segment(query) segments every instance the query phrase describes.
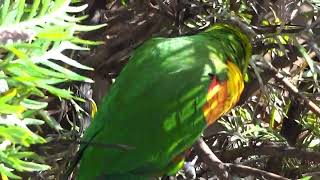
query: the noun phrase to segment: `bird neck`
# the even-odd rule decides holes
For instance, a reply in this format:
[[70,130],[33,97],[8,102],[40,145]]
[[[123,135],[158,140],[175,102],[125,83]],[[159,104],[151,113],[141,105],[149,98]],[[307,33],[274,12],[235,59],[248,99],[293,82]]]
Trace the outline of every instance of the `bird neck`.
[[246,75],[246,73],[250,58],[252,49],[249,39],[244,33],[242,33],[240,29],[231,25],[225,24],[216,24],[204,32],[202,32],[206,34],[210,37],[215,39],[219,39],[224,49],[224,51],[235,64],[240,68],[242,73]]

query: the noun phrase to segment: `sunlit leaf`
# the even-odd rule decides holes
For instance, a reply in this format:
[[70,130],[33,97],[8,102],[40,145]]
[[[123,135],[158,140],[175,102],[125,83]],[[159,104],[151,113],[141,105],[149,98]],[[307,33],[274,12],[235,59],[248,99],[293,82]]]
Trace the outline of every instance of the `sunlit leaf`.
[[1,176],[3,180],[7,180],[5,178],[5,176],[10,178],[13,179],[22,179],[22,178],[12,173],[13,169],[7,167],[3,164],[1,162],[0,166],[0,170]]
[[27,125],[43,125],[45,122],[42,120],[31,118],[27,118],[23,119],[23,122]]
[[24,99],[20,104],[26,108],[29,109],[33,109],[37,110],[42,109],[46,107],[47,107],[48,103],[46,102],[41,102],[29,99]]

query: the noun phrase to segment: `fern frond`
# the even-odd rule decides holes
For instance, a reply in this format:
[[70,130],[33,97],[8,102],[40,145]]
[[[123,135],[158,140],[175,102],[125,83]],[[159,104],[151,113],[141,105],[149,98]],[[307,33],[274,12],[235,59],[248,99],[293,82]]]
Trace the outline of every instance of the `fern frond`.
[[[14,174],[14,171],[42,171],[47,170],[49,166],[34,161],[39,162],[39,158],[32,152],[28,152],[27,149],[31,144],[44,143],[47,141],[29,129],[29,125],[40,125],[45,122],[50,126],[50,119],[49,115],[43,116],[47,103],[38,101],[39,98],[45,98],[45,92],[48,92],[58,97],[69,99],[76,98],[70,90],[58,88],[57,85],[69,81],[78,81],[93,82],[92,80],[76,73],[66,68],[69,66],[80,69],[87,70],[93,69],[81,64],[68,56],[65,52],[69,51],[88,50],[87,45],[93,44],[97,44],[97,42],[82,40],[74,35],[81,31],[92,31],[105,25],[91,26],[77,24],[87,16],[76,17],[71,14],[79,13],[85,9],[87,5],[77,6],[72,6],[71,0],[36,0],[32,1],[20,0],[4,0],[0,7],[0,115],[0,174],[2,179],[19,179],[20,177]],[[58,131],[62,130],[62,127],[55,129]],[[36,119],[41,116],[44,120]]]

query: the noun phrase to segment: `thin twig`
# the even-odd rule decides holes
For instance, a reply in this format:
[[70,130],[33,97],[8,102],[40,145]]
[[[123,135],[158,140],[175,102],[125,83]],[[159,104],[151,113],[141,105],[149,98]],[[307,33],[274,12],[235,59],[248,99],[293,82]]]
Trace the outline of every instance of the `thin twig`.
[[255,168],[247,166],[234,164],[230,163],[225,163],[221,162],[208,146],[203,140],[204,139],[199,139],[195,144],[194,146],[195,150],[201,159],[208,165],[210,169],[216,173],[219,179],[231,179],[231,178],[230,174],[246,176],[252,175],[261,177],[262,176],[266,178],[266,179],[275,180],[289,180],[289,179],[276,174]]
[[289,180],[289,179],[279,175],[262,170],[255,168],[247,166],[235,164],[227,163],[226,164],[230,169],[231,172],[236,174],[247,175],[262,176],[267,179],[270,180]]
[[204,139],[199,139],[193,146],[196,152],[202,160],[203,161],[207,164],[212,171],[215,172],[216,175],[219,179],[224,180],[231,179],[230,175],[227,168],[224,164],[224,163],[219,160],[217,156],[215,156],[215,155],[208,146],[203,140]]
[[289,81],[285,76],[278,72],[278,71],[272,64],[268,63],[267,63],[269,67],[270,72],[271,72],[273,77],[278,81],[285,86],[290,93],[296,97],[304,101],[304,102],[308,109],[315,113],[319,118],[320,116],[320,108],[311,100],[299,92],[298,88]]
[[297,148],[280,145],[261,145],[259,146],[251,146],[234,149],[233,150],[217,152],[217,156],[227,161],[232,161],[241,156],[242,158],[246,158],[250,156],[254,156],[257,155],[261,156],[263,155],[272,156],[287,157],[301,159],[299,160],[312,161],[319,164],[320,160],[320,152],[315,152]]

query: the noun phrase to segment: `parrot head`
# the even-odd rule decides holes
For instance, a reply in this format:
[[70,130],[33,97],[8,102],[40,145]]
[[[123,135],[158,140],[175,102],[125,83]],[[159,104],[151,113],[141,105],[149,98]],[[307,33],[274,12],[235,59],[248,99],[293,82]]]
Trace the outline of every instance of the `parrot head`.
[[[240,69],[245,81],[248,81],[247,70],[252,51],[252,47],[249,38],[241,29],[234,25],[231,25],[223,23],[217,23],[210,28],[205,31],[209,33],[213,31],[213,34],[217,34],[217,32],[221,32],[221,34],[225,34],[227,33],[231,35],[226,37],[229,39],[229,43],[232,42],[240,42],[241,46],[240,48],[234,47],[232,47],[233,51],[241,55],[237,58],[231,58],[231,61],[237,65],[239,69]],[[225,37],[227,36],[222,36]]]

